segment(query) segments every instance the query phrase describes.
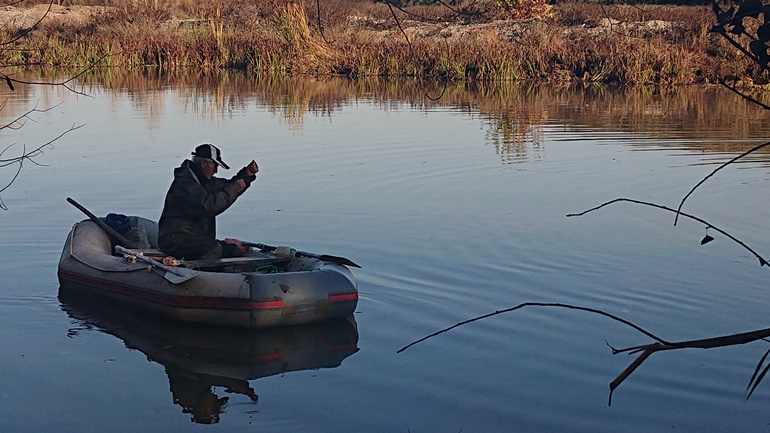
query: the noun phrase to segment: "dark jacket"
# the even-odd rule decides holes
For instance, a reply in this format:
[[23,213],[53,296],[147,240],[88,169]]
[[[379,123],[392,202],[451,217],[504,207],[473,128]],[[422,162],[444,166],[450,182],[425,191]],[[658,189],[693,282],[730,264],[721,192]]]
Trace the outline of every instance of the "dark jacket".
[[245,168],[240,170],[232,179],[214,177],[206,179],[197,166],[187,159],[174,172],[174,179],[167,193],[161,217],[159,221],[159,246],[162,251],[178,258],[195,259],[207,256],[206,252],[217,246],[215,217],[230,207],[238,197],[234,183],[238,179],[244,179],[247,189],[257,176],[248,176]]

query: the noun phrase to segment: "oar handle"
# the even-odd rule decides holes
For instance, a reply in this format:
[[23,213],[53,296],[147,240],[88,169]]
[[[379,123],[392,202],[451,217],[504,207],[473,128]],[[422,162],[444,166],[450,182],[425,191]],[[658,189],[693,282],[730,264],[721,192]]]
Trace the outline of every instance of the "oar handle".
[[250,242],[246,241],[242,241],[243,245],[257,248],[263,251],[267,251],[269,252],[273,251],[278,247],[268,245],[261,243]]
[[157,267],[166,271],[172,273],[181,277],[185,277],[186,275],[176,268],[168,266],[151,258],[145,256],[132,251],[128,249],[122,247],[118,245],[115,248],[116,251],[134,257],[139,260]]
[[246,242],[242,242],[245,246],[254,247],[258,248],[259,250],[272,253],[277,256],[291,259],[297,257],[303,257],[302,253],[289,247],[277,247],[268,245],[261,243]]
[[115,238],[121,246],[129,248],[134,249],[137,247],[134,244],[112,228],[105,223],[103,221],[73,199],[67,196],[67,201],[74,206],[80,210],[86,215],[103,230],[107,233]]
[[[362,267],[351,260],[344,257],[336,256],[325,254],[317,254],[304,251],[294,250],[295,257],[308,257],[339,264],[359,268]],[[255,247],[263,251],[272,252],[276,251],[279,247],[268,245],[261,243],[248,242],[242,241],[243,244],[247,246]]]

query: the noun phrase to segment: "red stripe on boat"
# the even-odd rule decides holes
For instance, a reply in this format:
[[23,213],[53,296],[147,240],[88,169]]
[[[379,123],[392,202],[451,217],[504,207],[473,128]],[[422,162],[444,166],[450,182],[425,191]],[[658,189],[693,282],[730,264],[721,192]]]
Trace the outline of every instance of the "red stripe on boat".
[[341,302],[352,301],[358,301],[358,292],[353,292],[351,293],[333,294],[329,295],[329,303]]
[[60,271],[59,278],[76,283],[105,290],[111,292],[177,307],[196,308],[241,309],[274,309],[283,307],[283,300],[279,299],[275,300],[257,301],[248,299],[202,298],[183,297],[147,291],[115,283]]
[[338,352],[340,351],[351,352],[356,353],[359,349],[356,344],[346,344],[340,345],[330,344],[327,346],[328,352]]

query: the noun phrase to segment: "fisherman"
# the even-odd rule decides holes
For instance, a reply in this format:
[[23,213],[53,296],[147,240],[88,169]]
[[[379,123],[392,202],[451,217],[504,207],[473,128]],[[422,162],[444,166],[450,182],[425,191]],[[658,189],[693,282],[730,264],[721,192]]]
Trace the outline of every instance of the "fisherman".
[[259,168],[254,159],[230,179],[214,177],[220,167],[227,170],[229,166],[222,161],[220,149],[211,144],[201,144],[195,148],[191,160],[185,160],[174,172],[174,179],[167,193],[159,224],[158,245],[163,252],[180,259],[193,260],[241,256],[250,249],[236,239],[229,238],[222,241],[216,239],[215,217],[228,209],[256,178]]

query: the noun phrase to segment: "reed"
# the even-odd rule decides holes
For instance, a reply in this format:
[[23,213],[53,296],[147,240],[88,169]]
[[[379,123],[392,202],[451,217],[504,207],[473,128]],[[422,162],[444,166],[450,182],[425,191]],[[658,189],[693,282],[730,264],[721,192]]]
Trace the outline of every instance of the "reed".
[[[419,21],[401,14],[397,24],[384,4],[350,0],[322,0],[320,16],[314,0],[244,0],[237,3],[221,0],[82,0],[71,11],[99,11],[66,21],[57,13],[11,46],[0,49],[0,62],[6,65],[43,65],[77,69],[101,59],[110,67],[133,69],[151,66],[172,70],[242,69],[256,73],[324,76],[341,75],[361,78],[373,76],[414,77],[447,81],[488,80],[532,80],[556,82],[580,81],[642,85],[679,85],[714,82],[727,74],[746,76],[752,73],[752,65],[718,37],[709,33],[711,12],[703,6],[650,7],[605,6],[570,0],[558,2],[550,9],[551,19],[491,20],[469,23]],[[447,20],[451,15],[445,8],[434,6],[411,9],[417,15]],[[9,40],[22,26],[9,24],[0,27],[4,40]]]

